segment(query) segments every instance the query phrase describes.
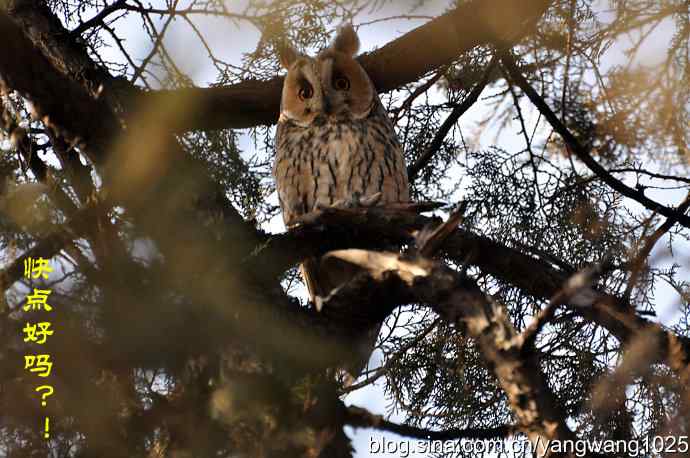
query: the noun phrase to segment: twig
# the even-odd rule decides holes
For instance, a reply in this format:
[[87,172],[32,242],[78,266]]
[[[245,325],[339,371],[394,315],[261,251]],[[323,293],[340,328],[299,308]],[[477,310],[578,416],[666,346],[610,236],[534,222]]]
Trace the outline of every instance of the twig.
[[147,14],[167,15],[171,17],[177,16],[200,15],[204,15],[222,17],[238,20],[238,19],[243,20],[255,25],[259,24],[261,17],[257,17],[225,11],[219,11],[210,9],[189,7],[182,9],[177,9],[173,7],[167,9],[157,8],[149,8],[141,6],[128,5],[124,5],[119,8],[129,11]]
[[402,348],[397,351],[395,355],[391,358],[383,365],[377,369],[375,371],[372,375],[367,376],[366,379],[360,382],[346,387],[341,390],[341,394],[345,394],[362,388],[374,382],[387,373],[390,368],[398,362],[407,351],[413,348],[423,340],[439,324],[440,320],[438,317],[416,337]]
[[462,222],[467,205],[467,202],[462,202],[457,209],[453,211],[445,222],[429,232],[424,231],[417,237],[418,251],[421,256],[430,257],[438,250],[449,236],[454,233],[457,228]]
[[[520,102],[513,85],[509,83],[508,88],[513,100],[514,107],[516,109],[521,129],[521,133],[525,141],[526,149],[529,154],[531,167],[534,175],[532,180],[533,188],[539,200],[539,208],[543,210],[544,206],[542,193],[538,181],[539,174],[534,152],[532,148],[532,140],[527,132],[526,123],[520,106]],[[535,133],[539,124],[539,120],[538,119],[534,129]]]
[[690,178],[678,176],[661,174],[647,171],[639,168],[631,167],[625,168],[618,168],[609,170],[610,173],[633,173],[645,175],[654,178],[666,180],[670,180],[677,181],[685,183],[690,184]]
[[589,289],[590,296],[587,299],[588,304],[578,303],[583,306],[591,304],[596,298],[596,293],[591,289],[595,278],[599,275],[603,267],[608,263],[606,260],[598,265],[586,268],[576,273],[570,277],[559,291],[549,300],[549,304],[540,312],[536,318],[523,332],[521,336],[522,342],[522,346],[521,350],[524,354],[533,350],[538,335],[546,324],[551,320],[560,306],[572,302],[578,302],[575,297],[582,296],[585,291]]
[[73,240],[87,234],[89,230],[89,226],[103,210],[103,203],[95,202],[78,210],[70,220],[53,232],[37,242],[35,246],[25,252],[6,267],[0,271],[0,292],[3,292],[22,277],[23,271],[23,260],[30,257],[35,258],[41,257],[46,258],[51,258],[61,251],[65,246]]
[[169,26],[172,22],[174,17],[173,16],[169,16],[163,25],[160,33],[155,33],[155,26],[148,16],[147,17],[151,23],[152,31],[156,34],[154,43],[152,48],[148,55],[144,58],[140,66],[134,66],[134,72],[131,78],[130,77],[130,82],[133,83],[140,77],[145,81],[143,77],[143,73],[150,60],[153,58],[158,51],[161,44],[164,36]]
[[447,70],[449,66],[443,66],[430,78],[425,82],[414,90],[405,100],[401,105],[401,106],[394,110],[394,119],[396,123],[399,118],[401,113],[409,108],[417,97],[426,92],[440,79]]

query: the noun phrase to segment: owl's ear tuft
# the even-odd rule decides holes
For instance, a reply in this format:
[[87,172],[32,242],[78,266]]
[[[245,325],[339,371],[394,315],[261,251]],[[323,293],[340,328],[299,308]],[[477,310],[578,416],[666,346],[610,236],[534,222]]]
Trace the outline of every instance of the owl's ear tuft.
[[337,34],[331,46],[332,49],[346,54],[353,57],[358,51],[360,44],[359,38],[352,25],[348,23],[349,24],[344,24],[339,27]]
[[279,61],[283,68],[289,69],[291,65],[296,61],[299,56],[299,54],[292,45],[286,42],[282,42],[277,45],[277,49],[279,57]]

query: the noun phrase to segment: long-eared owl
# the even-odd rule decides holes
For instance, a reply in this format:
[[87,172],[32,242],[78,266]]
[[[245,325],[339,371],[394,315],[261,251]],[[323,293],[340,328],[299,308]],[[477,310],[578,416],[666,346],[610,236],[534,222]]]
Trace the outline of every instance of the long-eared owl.
[[[359,47],[359,39],[351,25],[341,26],[332,44],[315,57],[300,55],[291,46],[284,47],[281,53],[281,63],[288,71],[284,81],[276,139],[276,156],[273,170],[284,221],[289,226],[296,218],[321,206],[327,206],[360,198],[380,194],[377,204],[409,201],[408,179],[403,154],[392,124],[367,73],[354,57]],[[308,259],[300,266],[311,297],[327,295],[340,282],[327,272],[319,271],[317,259]]]

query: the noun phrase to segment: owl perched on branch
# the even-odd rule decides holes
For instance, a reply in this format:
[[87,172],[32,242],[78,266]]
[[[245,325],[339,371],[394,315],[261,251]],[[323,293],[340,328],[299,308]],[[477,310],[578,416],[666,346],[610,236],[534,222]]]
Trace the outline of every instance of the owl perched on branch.
[[[341,26],[331,45],[315,57],[301,55],[288,45],[282,48],[280,57],[281,63],[288,71],[282,90],[281,108],[276,137],[276,156],[273,170],[284,221],[288,227],[300,216],[322,207],[336,205],[356,205],[369,199],[375,200],[379,205],[409,201],[408,177],[402,151],[391,122],[368,75],[354,57],[359,47],[359,39],[351,25]],[[300,267],[312,301],[318,296],[325,297],[333,289],[348,280],[348,275],[343,272],[329,272],[319,266],[318,259],[308,259]]]

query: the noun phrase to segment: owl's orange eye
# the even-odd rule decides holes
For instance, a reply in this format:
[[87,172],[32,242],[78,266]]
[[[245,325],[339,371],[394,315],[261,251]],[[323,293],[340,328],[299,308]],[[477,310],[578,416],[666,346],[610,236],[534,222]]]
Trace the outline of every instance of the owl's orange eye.
[[348,79],[344,77],[341,76],[334,78],[333,85],[336,90],[343,91],[349,90],[350,87],[350,83]]
[[309,86],[308,84],[300,88],[300,89],[298,93],[299,98],[302,100],[309,99],[313,97],[313,89],[310,84]]

